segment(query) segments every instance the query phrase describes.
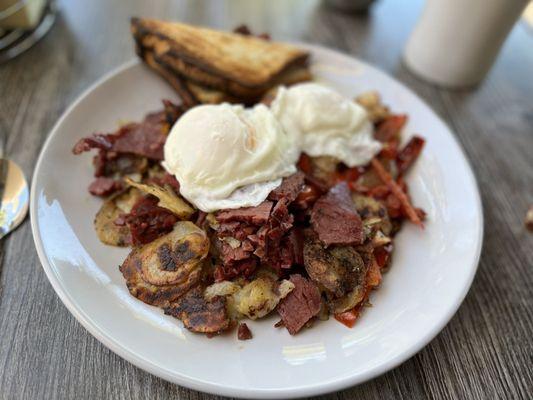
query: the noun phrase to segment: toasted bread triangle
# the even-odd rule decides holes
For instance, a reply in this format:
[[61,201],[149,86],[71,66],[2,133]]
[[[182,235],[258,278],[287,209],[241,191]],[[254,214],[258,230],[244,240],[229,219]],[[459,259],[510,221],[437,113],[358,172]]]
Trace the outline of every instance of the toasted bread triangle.
[[264,88],[271,85],[284,71],[297,64],[305,63],[308,53],[290,45],[272,42],[250,36],[213,30],[179,23],[148,19],[132,18],[132,31],[137,40],[141,41],[144,36],[149,35],[159,37],[165,41],[168,48],[167,54],[171,56],[182,60],[205,72],[250,88]]
[[181,99],[183,104],[187,107],[191,107],[199,103],[196,98],[188,89],[184,80],[180,77],[156,61],[151,51],[143,51],[140,49],[139,53],[142,57],[145,63],[156,72],[170,84],[176,91],[179,95]]

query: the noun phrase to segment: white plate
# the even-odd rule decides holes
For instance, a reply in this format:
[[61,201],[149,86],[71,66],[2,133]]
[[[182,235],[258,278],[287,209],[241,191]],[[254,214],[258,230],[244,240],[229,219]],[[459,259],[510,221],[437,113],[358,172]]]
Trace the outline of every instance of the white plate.
[[315,395],[355,385],[390,370],[416,353],[440,331],[454,314],[468,291],[476,270],[482,242],[482,210],[474,176],[462,151],[449,129],[426,104],[408,89],[379,70],[355,59],[324,48],[308,46],[314,55],[314,75],[350,96],[375,88],[394,111],[409,113],[407,135],[416,132],[427,138],[427,146],[408,178],[414,203],[428,212],[428,221],[424,230],[408,224],[397,237],[392,269],[385,275],[380,289],[371,295],[373,307],[366,310],[352,330],[331,319],[293,337],[284,329],[274,329],[275,317],[249,324],[254,336],[251,341],[238,341],[235,333],[210,339],[187,332],[178,320],[163,315],[161,310],[144,304],[129,295],[118,267],[127,254],[127,250],[108,247],[99,243],[93,228],[93,218],[101,202],[88,194],[86,189],[92,177],[91,155],[73,156],[70,149],[78,139],[95,131],[112,131],[120,121],[141,119],[146,112],[160,108],[160,98],[176,99],[175,93],[158,77],[136,61],[127,64],[105,77],[86,91],[62,116],[50,134],[37,163],[32,185],[31,218],[36,247],[48,279],[67,308],[94,336],[113,351],[143,369],[172,382],[201,391],[236,397],[284,398]]

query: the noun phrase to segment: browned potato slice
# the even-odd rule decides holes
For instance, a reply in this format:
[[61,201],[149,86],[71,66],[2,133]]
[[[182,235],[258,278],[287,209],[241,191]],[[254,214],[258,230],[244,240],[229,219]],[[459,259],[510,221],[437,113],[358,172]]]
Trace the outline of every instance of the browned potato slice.
[[263,274],[246,285],[233,296],[233,300],[236,311],[241,315],[244,315],[253,320],[264,317],[274,310],[280,300],[288,295],[294,288],[294,284],[287,280],[282,280],[278,285],[277,278],[266,274]]
[[360,274],[361,282],[356,285],[349,293],[342,297],[338,299],[331,300],[329,303],[329,308],[333,314],[338,314],[349,310],[353,308],[362,301],[363,301],[366,293],[366,274]]
[[339,164],[339,160],[334,157],[330,156],[319,156],[310,158],[312,167],[312,175],[329,185],[333,185],[335,181],[335,174],[337,170],[337,165]]
[[371,197],[353,193],[352,196],[352,200],[359,214],[364,222],[370,219],[377,219],[379,220],[375,227],[376,229],[381,231],[384,235],[389,236],[392,230],[392,225],[385,205]]
[[138,257],[142,265],[141,272],[144,280],[156,286],[178,284],[188,279],[188,275],[200,266],[200,262],[206,257],[209,250],[209,241],[205,232],[190,222],[181,222],[176,224],[172,232],[153,241],[143,246],[138,249]]
[[214,334],[222,332],[228,328],[230,321],[227,314],[225,297],[216,297],[207,301],[203,295],[203,288],[198,287],[191,290],[184,296],[169,307],[165,307],[165,313],[173,316],[181,320],[186,328],[193,332]]
[[148,304],[160,307],[167,307],[182,296],[192,287],[200,281],[201,275],[201,269],[197,269],[190,274],[187,282],[177,285],[156,286],[144,281],[140,273],[140,264],[137,259],[128,257],[120,267],[120,269],[126,281],[127,286],[131,295]]
[[203,264],[209,249],[209,242],[204,231],[190,222],[178,222],[172,231],[150,243],[133,249],[120,268],[125,278],[129,290],[131,294],[146,303],[162,307],[167,307],[199,282],[201,278]]
[[142,194],[137,189],[131,188],[108,199],[103,203],[95,218],[94,223],[97,235],[101,242],[105,244],[122,247],[131,245],[130,229],[125,225],[121,226],[115,224],[115,220],[122,214],[129,213],[133,205],[139,198]]
[[350,310],[363,301],[367,292],[368,286],[368,272],[374,260],[371,246],[361,246],[357,248],[357,250],[364,264],[358,269],[354,286],[351,291],[341,298],[330,300],[329,305],[331,312],[335,314]]
[[335,297],[342,297],[356,286],[360,278],[360,275],[366,275],[365,265],[363,260],[359,253],[351,246],[342,246],[325,248],[318,239],[311,237],[307,237],[304,242],[304,263],[306,270],[313,281],[321,285]]
[[372,122],[377,122],[381,121],[390,115],[389,108],[383,104],[379,94],[375,91],[369,91],[363,93],[356,97],[355,101],[366,109]]
[[166,172],[162,167],[160,164],[155,164],[149,168],[147,172],[147,176],[150,178],[159,177],[159,178],[163,177],[166,173]]
[[241,282],[240,284],[230,281],[224,281],[212,284],[205,289],[204,296],[208,300],[218,296],[226,297],[226,303],[229,316],[233,319],[239,319],[245,316],[254,320],[266,316],[278,305],[279,301],[288,295],[294,288],[294,284],[288,280],[282,280],[278,282],[278,277],[274,274],[260,269],[255,279],[249,282]]

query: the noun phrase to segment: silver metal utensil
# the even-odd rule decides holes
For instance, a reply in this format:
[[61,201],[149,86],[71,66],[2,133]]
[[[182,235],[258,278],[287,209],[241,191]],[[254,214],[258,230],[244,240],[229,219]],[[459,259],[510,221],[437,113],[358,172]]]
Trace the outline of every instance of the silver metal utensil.
[[23,172],[19,166],[14,162],[4,157],[5,153],[4,150],[7,136],[5,127],[0,126],[0,239],[5,236],[19,226],[26,216],[28,211],[29,197],[29,188]]
[[27,182],[21,169],[17,164],[10,160],[1,158],[0,161],[0,191],[1,195],[0,216],[0,239],[18,227],[27,215],[29,200],[29,191]]

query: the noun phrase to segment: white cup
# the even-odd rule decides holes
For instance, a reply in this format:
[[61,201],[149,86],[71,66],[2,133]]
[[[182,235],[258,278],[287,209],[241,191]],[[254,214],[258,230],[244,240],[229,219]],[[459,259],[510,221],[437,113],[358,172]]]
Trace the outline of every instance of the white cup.
[[436,84],[449,87],[465,87],[475,85],[483,79],[493,63],[505,39],[527,4],[529,0],[428,0],[420,18],[410,37],[404,52],[404,62],[411,71],[422,78]]

